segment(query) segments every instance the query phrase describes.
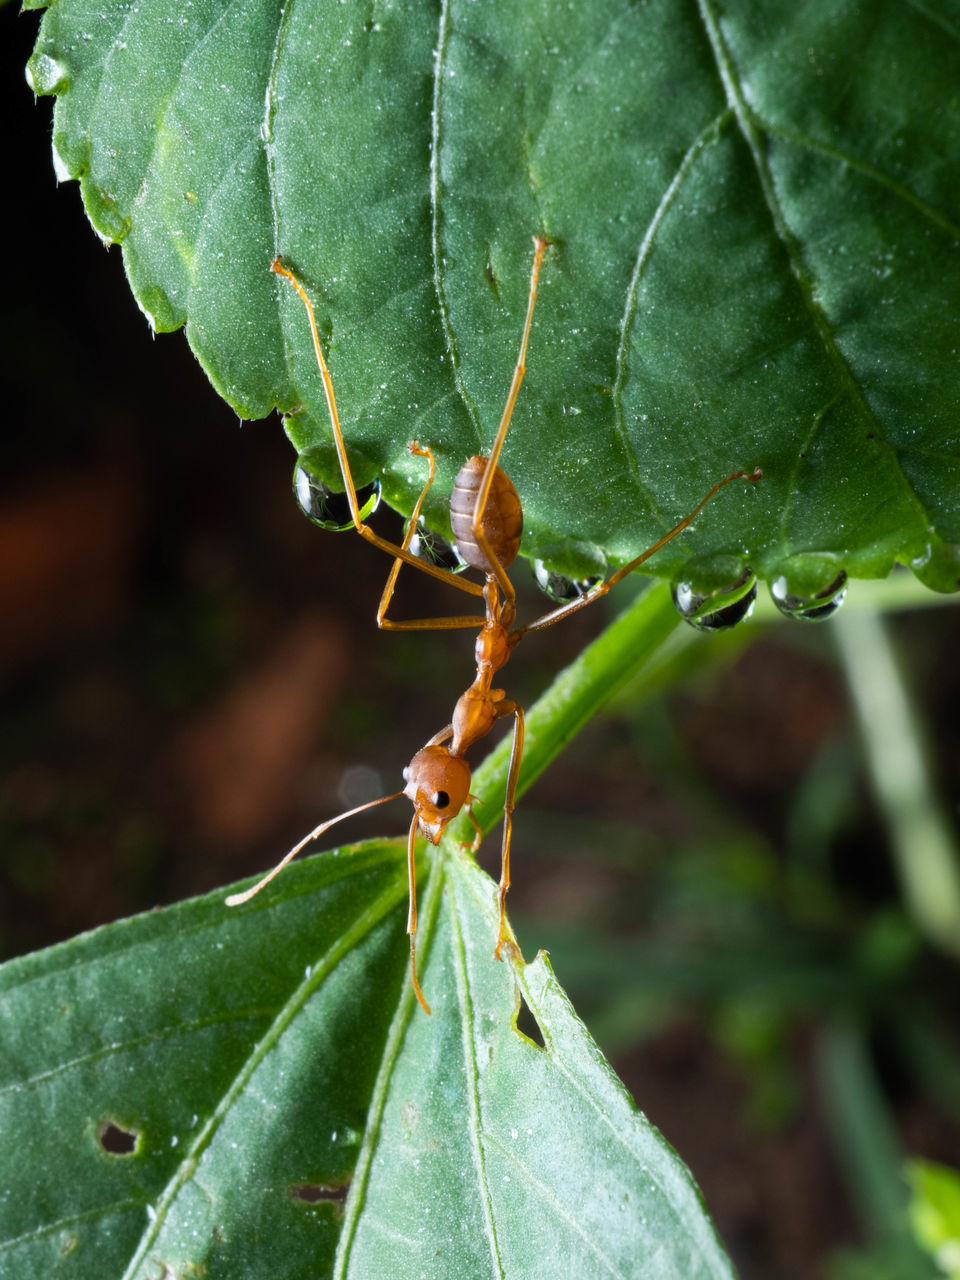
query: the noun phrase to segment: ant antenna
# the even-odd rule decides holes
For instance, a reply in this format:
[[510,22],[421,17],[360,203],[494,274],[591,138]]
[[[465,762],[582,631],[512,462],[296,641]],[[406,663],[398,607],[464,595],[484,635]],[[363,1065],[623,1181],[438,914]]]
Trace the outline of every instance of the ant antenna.
[[[289,862],[310,842],[325,833],[329,828],[343,820],[407,794],[404,790],[365,803],[342,813],[318,826],[294,845],[278,864],[249,889],[226,897],[226,905],[232,907],[244,904],[257,894],[284,869]],[[417,977],[415,939],[417,924],[415,854],[416,839],[420,815],[420,809],[416,807],[408,838],[409,913],[407,930],[410,937],[410,964],[413,989],[418,1002],[428,1015],[432,1012],[424,996]]]
[[246,903],[262,890],[307,844],[321,835],[336,823],[372,808],[405,795],[403,790],[365,803],[342,813],[318,826],[296,844],[281,860],[277,865],[252,887],[240,893],[231,895],[226,898],[226,905],[232,907]]

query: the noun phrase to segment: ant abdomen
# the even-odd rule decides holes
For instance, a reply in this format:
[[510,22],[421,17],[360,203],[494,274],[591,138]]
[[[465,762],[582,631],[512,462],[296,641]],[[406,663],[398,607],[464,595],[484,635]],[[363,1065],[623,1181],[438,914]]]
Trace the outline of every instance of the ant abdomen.
[[[515,559],[520,545],[523,521],[522,507],[516,489],[507,475],[497,466],[481,521],[481,528],[503,568],[507,568]],[[484,478],[488,460],[479,454],[467,461],[456,477],[450,502],[451,525],[460,553],[469,565],[487,574],[494,571],[474,538],[472,521],[478,493]]]

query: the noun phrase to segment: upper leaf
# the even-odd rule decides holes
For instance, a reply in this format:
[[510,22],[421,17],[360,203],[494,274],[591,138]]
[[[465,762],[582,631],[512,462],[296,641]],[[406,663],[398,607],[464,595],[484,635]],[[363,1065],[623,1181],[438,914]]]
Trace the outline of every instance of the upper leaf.
[[266,268],[279,252],[315,298],[358,480],[381,471],[389,500],[409,511],[423,474],[404,446],[416,436],[439,455],[433,523],[461,461],[492,441],[520,338],[533,231],[551,236],[526,378],[503,459],[526,508],[525,551],[578,565],[629,558],[691,508],[721,474],[760,463],[766,478],[756,490],[728,491],[651,568],[671,573],[692,554],[737,552],[770,576],[793,554],[820,553],[858,575],[883,574],[899,556],[942,589],[958,583],[960,444],[955,319],[960,301],[960,101],[955,84],[960,16],[897,3],[771,6],[758,0],[700,0],[699,4],[506,0],[498,5],[276,1],[60,0],[46,15],[29,74],[37,91],[59,93],[53,140],[60,172],[81,179],[89,216],[104,237],[121,241],[135,296],[158,329],[187,325],[188,338],[218,389],[246,416],[282,407],[298,449],[330,440],[322,391],[300,302]]

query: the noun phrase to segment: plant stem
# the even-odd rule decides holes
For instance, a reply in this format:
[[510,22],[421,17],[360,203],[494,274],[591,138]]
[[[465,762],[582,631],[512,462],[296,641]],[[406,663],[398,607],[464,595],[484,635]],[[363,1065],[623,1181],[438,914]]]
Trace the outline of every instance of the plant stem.
[[818,1073],[836,1152],[861,1217],[872,1239],[884,1245],[890,1262],[905,1280],[919,1280],[933,1272],[910,1235],[907,1218],[907,1190],[903,1175],[903,1151],[874,1069],[862,1029],[852,1023],[834,1023],[823,1028],[818,1045]]
[[837,619],[835,635],[860,724],[866,758],[877,800],[885,816],[907,906],[921,930],[934,943],[955,957],[960,955],[960,860],[953,828],[930,782],[923,731],[897,663],[883,619],[866,612]]

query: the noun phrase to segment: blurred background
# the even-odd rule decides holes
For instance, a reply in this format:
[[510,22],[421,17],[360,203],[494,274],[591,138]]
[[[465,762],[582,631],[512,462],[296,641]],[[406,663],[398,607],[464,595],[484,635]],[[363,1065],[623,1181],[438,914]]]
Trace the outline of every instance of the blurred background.
[[[838,616],[816,627],[780,621],[768,606],[726,636],[699,636],[685,627],[657,667],[576,741],[519,805],[511,915],[528,958],[541,946],[638,1104],[689,1163],[744,1280],[941,1275],[909,1244],[901,1163],[908,1154],[960,1166],[960,946],[950,912],[957,857],[960,611],[905,579],[897,584],[856,584]],[[3,107],[21,232],[3,262],[2,391],[6,441],[0,491],[0,950],[5,959],[122,916],[208,890],[264,867],[322,817],[396,787],[411,752],[442,725],[471,674],[471,636],[378,634],[373,616],[389,563],[357,537],[317,531],[298,512],[290,487],[293,457],[278,420],[242,425],[212,391],[180,334],[153,338],[125,284],[119,250],[102,248],[83,216],[76,183],[57,191],[50,158],[51,102],[34,102],[22,76],[37,21],[0,8]],[[528,705],[637,588],[625,583],[620,594],[520,647],[509,668],[509,693]],[[444,588],[403,573],[398,596],[409,616],[451,610]],[[407,813],[397,805],[343,829],[343,840],[406,830]],[[525,563],[516,566],[525,616],[544,608]],[[906,791],[882,782],[886,748]],[[377,528],[395,537],[400,524],[381,511]],[[495,838],[480,853],[488,869],[497,861]],[[870,672],[859,699],[849,676]]]

